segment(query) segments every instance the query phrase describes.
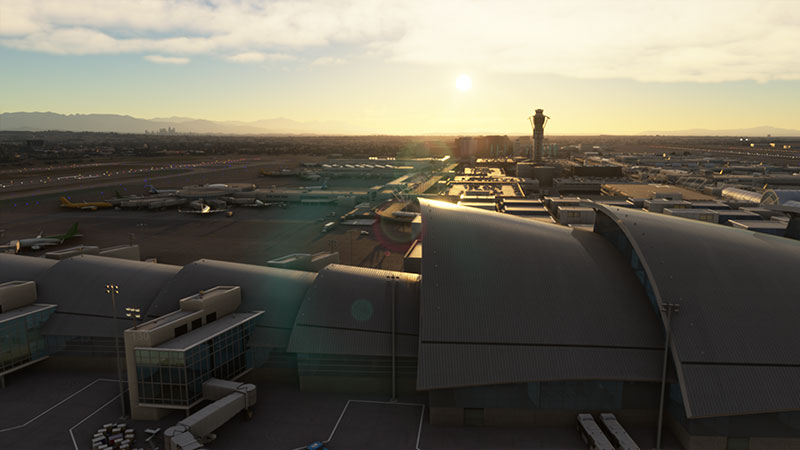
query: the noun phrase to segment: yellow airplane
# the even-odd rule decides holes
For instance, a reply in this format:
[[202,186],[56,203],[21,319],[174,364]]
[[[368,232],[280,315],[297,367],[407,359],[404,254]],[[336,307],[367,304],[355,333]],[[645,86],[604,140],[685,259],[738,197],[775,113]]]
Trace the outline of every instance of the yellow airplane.
[[101,208],[109,208],[114,206],[111,203],[105,202],[84,202],[74,203],[70,202],[67,198],[61,196],[61,207],[71,208],[85,210],[94,211]]

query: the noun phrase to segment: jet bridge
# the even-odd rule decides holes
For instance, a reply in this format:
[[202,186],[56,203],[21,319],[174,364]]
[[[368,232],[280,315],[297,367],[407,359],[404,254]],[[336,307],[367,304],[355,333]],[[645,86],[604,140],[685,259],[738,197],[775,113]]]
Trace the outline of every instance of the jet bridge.
[[216,379],[212,378],[203,384],[203,395],[205,399],[213,402],[164,431],[165,448],[169,450],[205,450],[204,444],[211,441],[216,437],[212,432],[242,411],[248,418],[252,417],[252,408],[256,402],[256,389],[254,385]]

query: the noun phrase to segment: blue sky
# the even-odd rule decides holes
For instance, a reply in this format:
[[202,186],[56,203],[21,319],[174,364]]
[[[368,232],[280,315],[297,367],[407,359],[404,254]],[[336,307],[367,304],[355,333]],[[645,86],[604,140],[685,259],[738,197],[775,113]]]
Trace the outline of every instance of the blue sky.
[[[330,132],[389,133],[467,132],[527,133],[527,115],[540,106],[552,117],[549,133],[618,133],[695,128],[729,129],[766,125],[800,129],[800,57],[800,3],[789,1],[626,1],[604,2],[424,1],[392,2],[370,1],[189,1],[0,0],[0,94],[3,111],[51,111],[63,113],[115,113],[147,118],[176,116],[242,121],[279,117],[326,123]],[[473,88],[465,92],[455,90],[455,79],[464,72],[473,79]]]

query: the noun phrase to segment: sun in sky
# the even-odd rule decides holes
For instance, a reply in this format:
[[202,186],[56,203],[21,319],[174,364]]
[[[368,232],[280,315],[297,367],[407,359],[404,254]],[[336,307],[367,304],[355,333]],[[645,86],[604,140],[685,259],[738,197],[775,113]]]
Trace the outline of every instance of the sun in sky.
[[466,74],[462,74],[457,77],[456,82],[456,88],[463,92],[470,90],[472,86],[472,81],[470,77]]

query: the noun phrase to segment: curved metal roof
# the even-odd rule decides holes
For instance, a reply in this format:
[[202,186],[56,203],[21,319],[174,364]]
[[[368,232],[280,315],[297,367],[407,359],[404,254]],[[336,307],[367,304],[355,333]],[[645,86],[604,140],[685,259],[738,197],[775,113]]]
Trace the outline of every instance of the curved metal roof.
[[[800,409],[800,386],[795,382],[790,386],[775,382],[784,378],[787,370],[800,377],[800,328],[796,325],[800,312],[800,278],[796,276],[800,261],[800,241],[681,218],[616,207],[597,205],[598,210],[616,222],[633,246],[649,278],[659,305],[665,302],[680,304],[680,311],[672,317],[672,351],[682,385],[688,417],[746,414],[775,411],[775,405],[787,405],[786,398],[793,398],[790,409]],[[723,367],[740,376],[703,376],[712,373],[719,374]],[[761,384],[757,390],[753,383]]]
[[[106,284],[114,284],[120,287],[115,299],[117,317],[124,317],[125,307],[133,307],[146,311],[163,286],[180,270],[179,266],[143,262],[90,255],[80,255],[59,261],[42,275],[37,282],[38,301],[58,305],[55,313],[43,328],[43,334],[62,334],[59,329],[84,330],[83,336],[104,336],[113,335],[114,326],[110,324],[114,315],[111,298],[106,291]],[[88,317],[108,320],[107,326],[88,326]],[[132,324],[126,320],[122,320],[118,323],[120,331]]]
[[[593,379],[660,380],[663,339],[658,321],[642,287],[627,264],[614,247],[598,234],[435,201],[420,200],[423,214],[425,256],[422,267],[419,369],[417,387],[423,389],[546,380],[588,380]],[[602,365],[587,364],[586,359],[569,356],[577,353],[595,359],[602,355],[609,359]],[[503,350],[487,352],[490,347]]]
[[[256,321],[256,326],[284,329],[285,335],[292,328],[298,310],[307,290],[315,280],[316,273],[212,260],[203,259],[186,265],[163,287],[147,312],[148,316],[157,317],[179,309],[178,301],[199,291],[221,285],[237,286],[241,288],[242,303],[240,307],[240,311],[266,311]],[[252,344],[279,347],[285,347],[285,337],[274,342],[255,342]]]
[[[310,353],[388,356],[392,354],[391,342],[392,294],[391,289],[395,288],[395,318],[398,356],[413,356],[417,354],[417,341],[419,317],[419,275],[368,268],[332,264],[320,271],[313,285],[309,290],[298,314],[287,351],[295,353]],[[398,278],[393,288],[390,280],[392,276]]]
[[754,203],[760,203],[762,200],[763,194],[754,192],[739,188],[726,187],[722,189],[721,195],[724,198]]
[[774,190],[767,190],[764,194],[761,200],[761,204],[768,205],[783,205],[789,202],[796,202],[800,201],[800,190],[782,189],[778,189]]
[[0,253],[0,283],[4,283],[10,281],[36,281],[49,269],[59,261],[44,258],[10,254]]

